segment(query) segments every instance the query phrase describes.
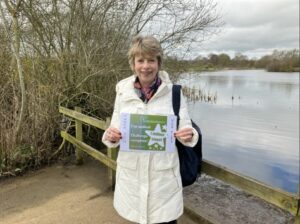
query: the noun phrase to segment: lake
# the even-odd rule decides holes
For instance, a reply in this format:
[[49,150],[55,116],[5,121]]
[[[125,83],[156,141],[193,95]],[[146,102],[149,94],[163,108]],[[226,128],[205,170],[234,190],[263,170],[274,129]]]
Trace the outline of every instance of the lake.
[[188,105],[191,117],[201,128],[203,135],[203,154],[204,158],[233,170],[289,192],[294,193],[298,192],[299,176],[299,73],[274,73],[261,70],[228,70],[224,71],[181,74],[179,83],[190,88],[194,88],[211,95],[217,96],[215,102],[195,101],[189,101]]

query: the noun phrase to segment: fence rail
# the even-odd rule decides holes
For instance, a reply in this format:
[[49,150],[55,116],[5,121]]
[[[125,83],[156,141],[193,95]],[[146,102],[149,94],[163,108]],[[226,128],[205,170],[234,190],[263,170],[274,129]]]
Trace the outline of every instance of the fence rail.
[[[209,161],[203,159],[202,171],[211,176],[241,189],[270,203],[275,205],[289,212],[296,217],[296,223],[300,223],[300,188],[297,195],[289,193],[277,188],[272,187],[249,177],[243,175]],[[61,132],[61,136],[76,147],[77,162],[82,163],[82,157],[81,152],[83,151],[101,162],[111,169],[109,169],[112,184],[114,186],[116,165],[117,149],[115,148],[107,148],[107,155],[103,153],[83,142],[82,131],[82,124],[90,125],[99,129],[104,130],[107,128],[110,122],[110,118],[108,118],[104,121],[82,114],[81,109],[77,107],[73,110],[62,107],[59,107],[59,112],[74,119],[75,119],[76,137],[73,136],[64,131]]]

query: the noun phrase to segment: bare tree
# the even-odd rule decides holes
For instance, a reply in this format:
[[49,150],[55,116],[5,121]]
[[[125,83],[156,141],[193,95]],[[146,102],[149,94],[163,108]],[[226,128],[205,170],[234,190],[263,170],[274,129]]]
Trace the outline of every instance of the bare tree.
[[[57,107],[63,105],[68,107],[79,106],[83,107],[85,112],[103,118],[110,115],[113,108],[114,93],[113,89],[116,82],[131,73],[126,55],[132,37],[138,34],[149,35],[155,35],[162,43],[167,53],[178,51],[178,47],[188,49],[194,43],[198,44],[217,30],[221,22],[213,0],[39,0],[5,0],[0,3],[1,11],[0,26],[5,27],[8,42],[14,57],[16,61],[19,85],[12,78],[9,84],[4,84],[5,91],[0,90],[0,102],[13,101],[19,94],[23,97],[20,106],[18,101],[11,107],[0,108],[0,115],[4,120],[0,129],[0,166],[1,164],[1,147],[5,148],[6,162],[9,158],[7,151],[18,150],[18,145],[26,145],[27,150],[26,161],[31,157],[37,164],[44,158],[48,157],[58,137],[59,115]],[[17,127],[18,132],[22,133],[22,140],[13,145],[8,145],[13,133],[7,130],[12,127]],[[3,66],[0,71],[6,78],[10,76],[11,71]],[[17,121],[14,117],[16,112],[19,117]],[[4,66],[9,66],[5,63],[0,63]],[[5,53],[11,56],[11,52]]]
[[7,9],[12,20],[12,24],[13,29],[12,34],[9,29],[9,24],[5,16],[5,14],[1,2],[0,5],[1,17],[3,21],[5,30],[10,40],[11,38],[11,48],[13,53],[16,60],[17,70],[18,73],[21,92],[21,105],[19,114],[19,118],[17,123],[15,131],[15,136],[17,137],[19,135],[22,124],[24,119],[27,101],[26,98],[26,94],[24,78],[23,69],[20,57],[20,37],[21,33],[19,25],[18,17],[19,11],[23,0],[19,0],[15,3],[12,1],[5,0],[4,2]]

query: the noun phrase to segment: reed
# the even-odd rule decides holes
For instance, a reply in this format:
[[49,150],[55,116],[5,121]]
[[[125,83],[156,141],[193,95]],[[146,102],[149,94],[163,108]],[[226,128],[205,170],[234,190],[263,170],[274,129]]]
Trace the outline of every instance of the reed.
[[208,91],[203,88],[204,89],[200,89],[193,87],[191,88],[187,86],[183,86],[182,89],[183,94],[187,97],[188,101],[195,102],[200,102],[215,103],[213,104],[217,103],[217,91],[215,92],[210,92],[208,89]]

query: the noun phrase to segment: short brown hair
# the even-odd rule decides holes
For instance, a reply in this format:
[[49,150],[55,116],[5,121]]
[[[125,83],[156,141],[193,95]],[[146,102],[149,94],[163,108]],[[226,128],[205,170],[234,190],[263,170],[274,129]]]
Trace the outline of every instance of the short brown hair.
[[152,36],[144,36],[146,37],[141,36],[137,36],[135,37],[134,37],[131,43],[131,46],[128,52],[128,57],[130,66],[133,72],[134,70],[134,62],[135,56],[139,55],[148,56],[153,56],[157,58],[158,62],[159,69],[161,68],[162,64],[163,51],[159,41],[155,38]]

